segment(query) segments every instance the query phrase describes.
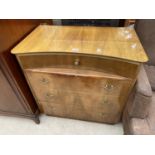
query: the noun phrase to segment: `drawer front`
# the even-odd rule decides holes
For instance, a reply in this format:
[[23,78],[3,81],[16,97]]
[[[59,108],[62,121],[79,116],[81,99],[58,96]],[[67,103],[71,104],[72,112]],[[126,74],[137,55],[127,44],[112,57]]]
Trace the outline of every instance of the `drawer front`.
[[35,72],[28,70],[26,73],[30,82],[31,85],[35,91],[37,98],[42,101],[47,101],[48,97],[51,94],[57,94],[56,90],[63,92],[68,92],[74,93],[74,92],[91,94],[93,95],[94,93],[108,95],[119,96],[127,93],[129,88],[130,88],[131,80],[126,79],[120,80],[122,79],[116,79],[105,77],[82,76],[77,74],[76,75],[63,73],[59,74],[55,73],[45,73]]
[[88,69],[101,71],[109,73],[115,74],[129,78],[135,79],[134,78],[136,77],[138,69],[139,64],[135,63],[127,62],[122,61],[122,60],[104,57],[94,56],[90,55],[70,54],[63,54],[65,53],[58,54],[50,53],[47,53],[43,54],[36,54],[26,55],[28,54],[23,55],[19,55],[18,58],[23,69],[43,68],[56,67],[67,68],[71,68]]
[[79,74],[80,70],[77,71],[78,74],[67,73],[62,69],[62,73],[60,74],[53,72],[47,73],[37,72],[29,70],[25,71],[28,78],[30,85],[39,104],[42,108],[44,113],[51,115],[66,117],[73,118],[88,120],[103,122],[107,122],[111,123],[116,121],[114,120],[119,120],[120,115],[121,115],[125,100],[128,94],[130,89],[131,81],[126,79],[118,79],[91,74],[91,76],[83,76],[83,74]]
[[119,98],[115,97],[109,97],[108,100],[102,96],[97,95],[97,94],[92,96],[91,94],[68,93],[66,92],[59,92],[59,97],[57,97],[49,102],[39,102],[39,104],[43,107],[43,111],[45,114],[54,116],[70,118],[77,119],[93,121],[111,123],[115,123],[120,120],[121,113],[120,108],[119,102]]

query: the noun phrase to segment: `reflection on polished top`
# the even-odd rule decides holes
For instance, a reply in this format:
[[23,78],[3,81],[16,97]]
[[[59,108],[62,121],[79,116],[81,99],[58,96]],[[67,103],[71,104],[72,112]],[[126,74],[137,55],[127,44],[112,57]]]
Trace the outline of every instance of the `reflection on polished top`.
[[134,29],[128,28],[121,28],[101,27],[97,27],[75,26],[56,26],[40,25],[29,35],[11,51],[14,54],[34,53],[43,52],[41,53],[48,52],[62,52],[75,53],[88,54],[104,56],[119,58],[133,61],[142,62],[147,62],[148,58],[140,42]]

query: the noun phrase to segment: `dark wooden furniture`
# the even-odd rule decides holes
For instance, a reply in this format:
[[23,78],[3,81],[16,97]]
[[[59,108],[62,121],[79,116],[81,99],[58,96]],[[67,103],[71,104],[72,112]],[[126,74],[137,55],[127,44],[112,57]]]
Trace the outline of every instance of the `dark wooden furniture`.
[[24,73],[28,83],[41,111],[48,115],[72,118],[93,121],[111,123],[116,123],[120,121],[124,106],[130,92],[136,80],[141,62],[147,61],[147,57],[140,43],[134,30],[127,28],[113,28],[91,27],[59,26],[46,26],[38,26],[37,28],[12,50],[12,54],[16,54],[18,60]]
[[37,123],[39,123],[39,119],[38,117],[39,111],[37,106],[24,77],[18,64],[14,56],[10,53],[10,49],[14,46],[24,37],[29,33],[37,26],[42,23],[49,23],[50,25],[51,21],[49,20],[0,20],[0,91],[1,89],[0,98],[0,114],[2,115],[17,116],[29,118],[33,120]]
[[61,22],[62,20],[62,25],[69,25],[84,26],[111,26],[115,27],[113,26],[118,27],[120,24],[120,19],[62,19]]

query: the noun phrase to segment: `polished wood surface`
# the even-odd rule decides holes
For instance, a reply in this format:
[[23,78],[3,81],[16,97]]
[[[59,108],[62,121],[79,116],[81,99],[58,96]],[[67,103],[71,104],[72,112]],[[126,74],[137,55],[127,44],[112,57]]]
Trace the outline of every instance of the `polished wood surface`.
[[15,54],[39,107],[42,112],[48,115],[71,118],[85,120],[109,123],[116,123],[120,121],[123,109],[127,99],[135,83],[141,62],[147,61],[147,57],[134,30],[127,28],[116,28],[84,27],[40,26],[35,30],[12,50],[12,53]]
[[44,25],[38,27],[19,44],[12,50],[13,55],[14,54],[34,53],[43,52],[41,53],[48,52],[64,52],[73,53],[90,54],[95,55],[112,57],[124,59],[133,61],[142,62],[146,62],[148,59],[135,31],[130,28],[107,28],[100,27],[68,26],[50,26]]

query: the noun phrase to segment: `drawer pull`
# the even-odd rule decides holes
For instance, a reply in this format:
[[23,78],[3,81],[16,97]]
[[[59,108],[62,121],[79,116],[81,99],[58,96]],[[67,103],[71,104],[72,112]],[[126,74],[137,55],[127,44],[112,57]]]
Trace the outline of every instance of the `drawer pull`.
[[101,116],[105,116],[105,113],[101,112]]
[[80,64],[80,60],[77,58],[76,60],[75,58],[74,65],[77,66]]
[[102,105],[109,104],[109,101],[108,96],[103,96],[101,101],[100,104]]
[[113,90],[114,86],[110,84],[106,84],[104,87],[104,89],[109,91]]
[[55,94],[53,93],[48,92],[48,94],[47,92],[45,98],[46,96],[46,100],[53,100],[55,98]]
[[47,93],[46,96],[49,97],[53,97],[55,95],[52,93]]
[[43,84],[48,84],[49,82],[46,78],[42,78],[41,81]]
[[109,101],[107,97],[104,97],[101,102],[101,105],[105,105],[103,106],[108,105],[109,105]]
[[103,104],[108,104],[110,102],[106,99],[104,99],[103,102]]

